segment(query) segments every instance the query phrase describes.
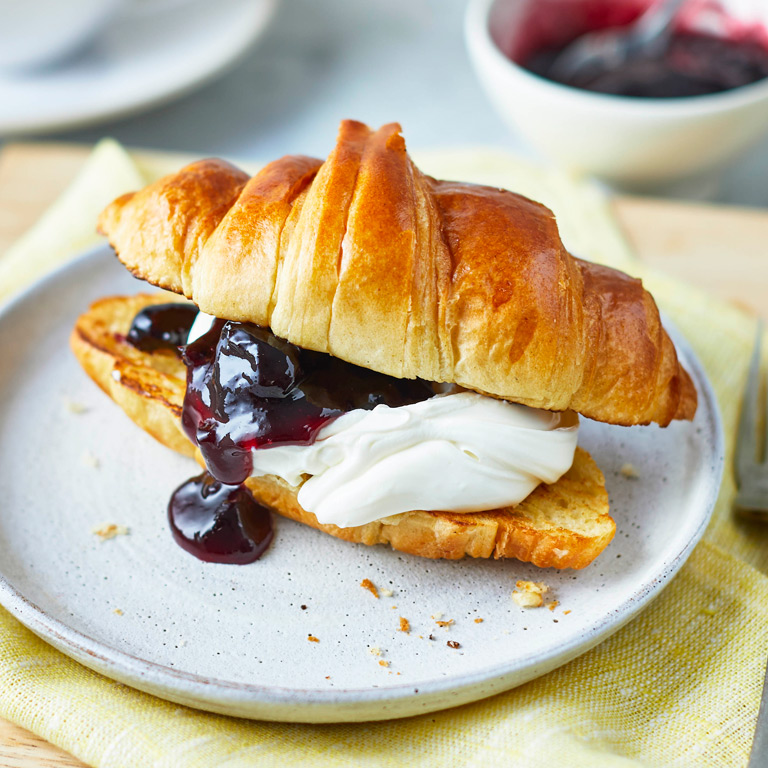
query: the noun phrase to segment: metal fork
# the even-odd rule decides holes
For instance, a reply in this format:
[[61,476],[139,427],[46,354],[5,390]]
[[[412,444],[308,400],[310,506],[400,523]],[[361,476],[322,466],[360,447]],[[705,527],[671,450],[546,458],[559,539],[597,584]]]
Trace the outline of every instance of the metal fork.
[[766,397],[764,427],[761,434],[758,430],[760,405],[761,355],[762,347],[763,325],[762,319],[758,324],[754,349],[742,405],[735,454],[735,477],[738,489],[738,493],[734,502],[734,510],[741,516],[768,522],[768,399]]
[[[759,320],[753,353],[742,405],[735,454],[735,473],[738,493],[734,503],[734,511],[741,516],[753,520],[768,522],[768,396],[766,396],[764,411],[764,426],[762,433],[758,431],[760,404],[760,393],[763,323]],[[748,768],[765,768],[768,764],[768,672],[767,668],[755,733]]]

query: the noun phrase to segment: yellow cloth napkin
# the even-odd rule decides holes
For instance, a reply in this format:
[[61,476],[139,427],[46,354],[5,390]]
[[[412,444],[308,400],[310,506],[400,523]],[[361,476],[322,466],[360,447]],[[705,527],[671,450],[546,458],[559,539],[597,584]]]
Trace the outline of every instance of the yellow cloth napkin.
[[[754,332],[754,321],[734,307],[651,271],[633,259],[598,191],[567,176],[534,167],[499,152],[470,150],[450,153],[416,153],[417,162],[429,173],[513,188],[548,203],[558,215],[565,241],[574,252],[639,274],[691,343],[706,368],[721,405],[727,439],[726,475],[711,527],[679,575],[643,614],[594,650],[546,676],[491,699],[444,712],[398,721],[356,725],[316,726],[252,722],[198,712],[140,693],[88,670],[52,649],[0,609],[0,714],[32,730],[98,768],[288,766],[410,766],[586,768],[673,766],[684,768],[745,766],[755,723],[768,644],[768,532],[759,526],[733,520],[729,510],[734,491],[730,468],[738,406]],[[0,257],[0,284],[20,287],[85,244],[92,229],[95,209],[134,183],[135,174],[148,181],[170,166],[167,159],[141,157],[138,166],[114,144],[97,147],[87,169],[51,213],[9,254]],[[57,253],[40,250],[56,242]]]

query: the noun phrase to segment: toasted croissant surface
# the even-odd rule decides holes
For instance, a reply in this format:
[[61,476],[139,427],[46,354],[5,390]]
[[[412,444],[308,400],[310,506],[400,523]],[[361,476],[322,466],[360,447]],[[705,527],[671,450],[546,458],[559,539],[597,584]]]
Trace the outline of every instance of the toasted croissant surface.
[[251,179],[222,160],[203,160],[138,192],[118,198],[102,213],[99,224],[125,265],[137,276],[191,298],[203,311],[227,319],[256,322],[291,342],[394,376],[446,382],[535,407],[557,410],[570,408],[596,420],[627,425],[693,418],[697,393],[660,321],[657,306],[639,281],[617,271],[574,258],[563,248],[552,212],[541,205],[504,190],[433,179],[419,172],[409,157],[397,123],[373,131],[361,123],[343,121],[335,148],[326,161],[291,155],[271,163]]
[[[556,484],[540,486],[517,507],[470,514],[418,511],[396,515],[366,525],[342,529],[332,525],[324,525],[297,503],[297,489],[272,476],[249,478],[246,483],[256,498],[281,514],[348,541],[366,544],[389,544],[400,551],[431,558],[512,557],[544,567],[581,568],[589,564],[612,540],[616,526],[608,513],[608,498],[602,473],[587,452],[577,448],[573,466]],[[97,302],[79,318],[71,336],[71,347],[86,372],[135,422],[163,444],[187,456],[195,455],[194,447],[182,431],[180,415],[185,389],[185,367],[178,358],[167,352],[145,353],[124,341],[134,316],[148,305],[167,302],[167,296],[140,295],[132,297],[108,297]]]

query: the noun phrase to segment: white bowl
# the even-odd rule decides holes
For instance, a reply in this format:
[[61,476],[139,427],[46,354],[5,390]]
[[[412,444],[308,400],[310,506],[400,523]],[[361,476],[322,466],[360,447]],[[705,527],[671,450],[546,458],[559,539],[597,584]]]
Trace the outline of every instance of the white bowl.
[[[690,178],[724,164],[760,138],[768,129],[768,79],[713,95],[665,99],[614,96],[585,91],[551,82],[527,71],[504,55],[500,46],[506,48],[524,33],[521,23],[529,2],[539,3],[543,0],[470,0],[465,22],[467,48],[480,82],[503,119],[546,157],[570,170],[588,173],[625,187],[656,187]],[[728,9],[735,15],[744,4]],[[765,5],[756,12],[766,14]]]

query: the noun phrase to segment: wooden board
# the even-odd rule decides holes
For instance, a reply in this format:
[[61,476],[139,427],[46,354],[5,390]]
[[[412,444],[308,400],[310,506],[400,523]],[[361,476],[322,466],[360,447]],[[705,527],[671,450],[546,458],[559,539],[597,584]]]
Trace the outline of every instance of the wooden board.
[[[619,197],[614,202],[615,213],[637,253],[643,260],[675,276],[697,285],[721,297],[730,299],[768,319],[768,211],[641,198]],[[78,171],[90,150],[86,147],[56,144],[11,144],[0,153],[0,254],[39,217],[64,189]],[[0,718],[0,765],[4,768],[84,768],[84,764],[34,735]]]

